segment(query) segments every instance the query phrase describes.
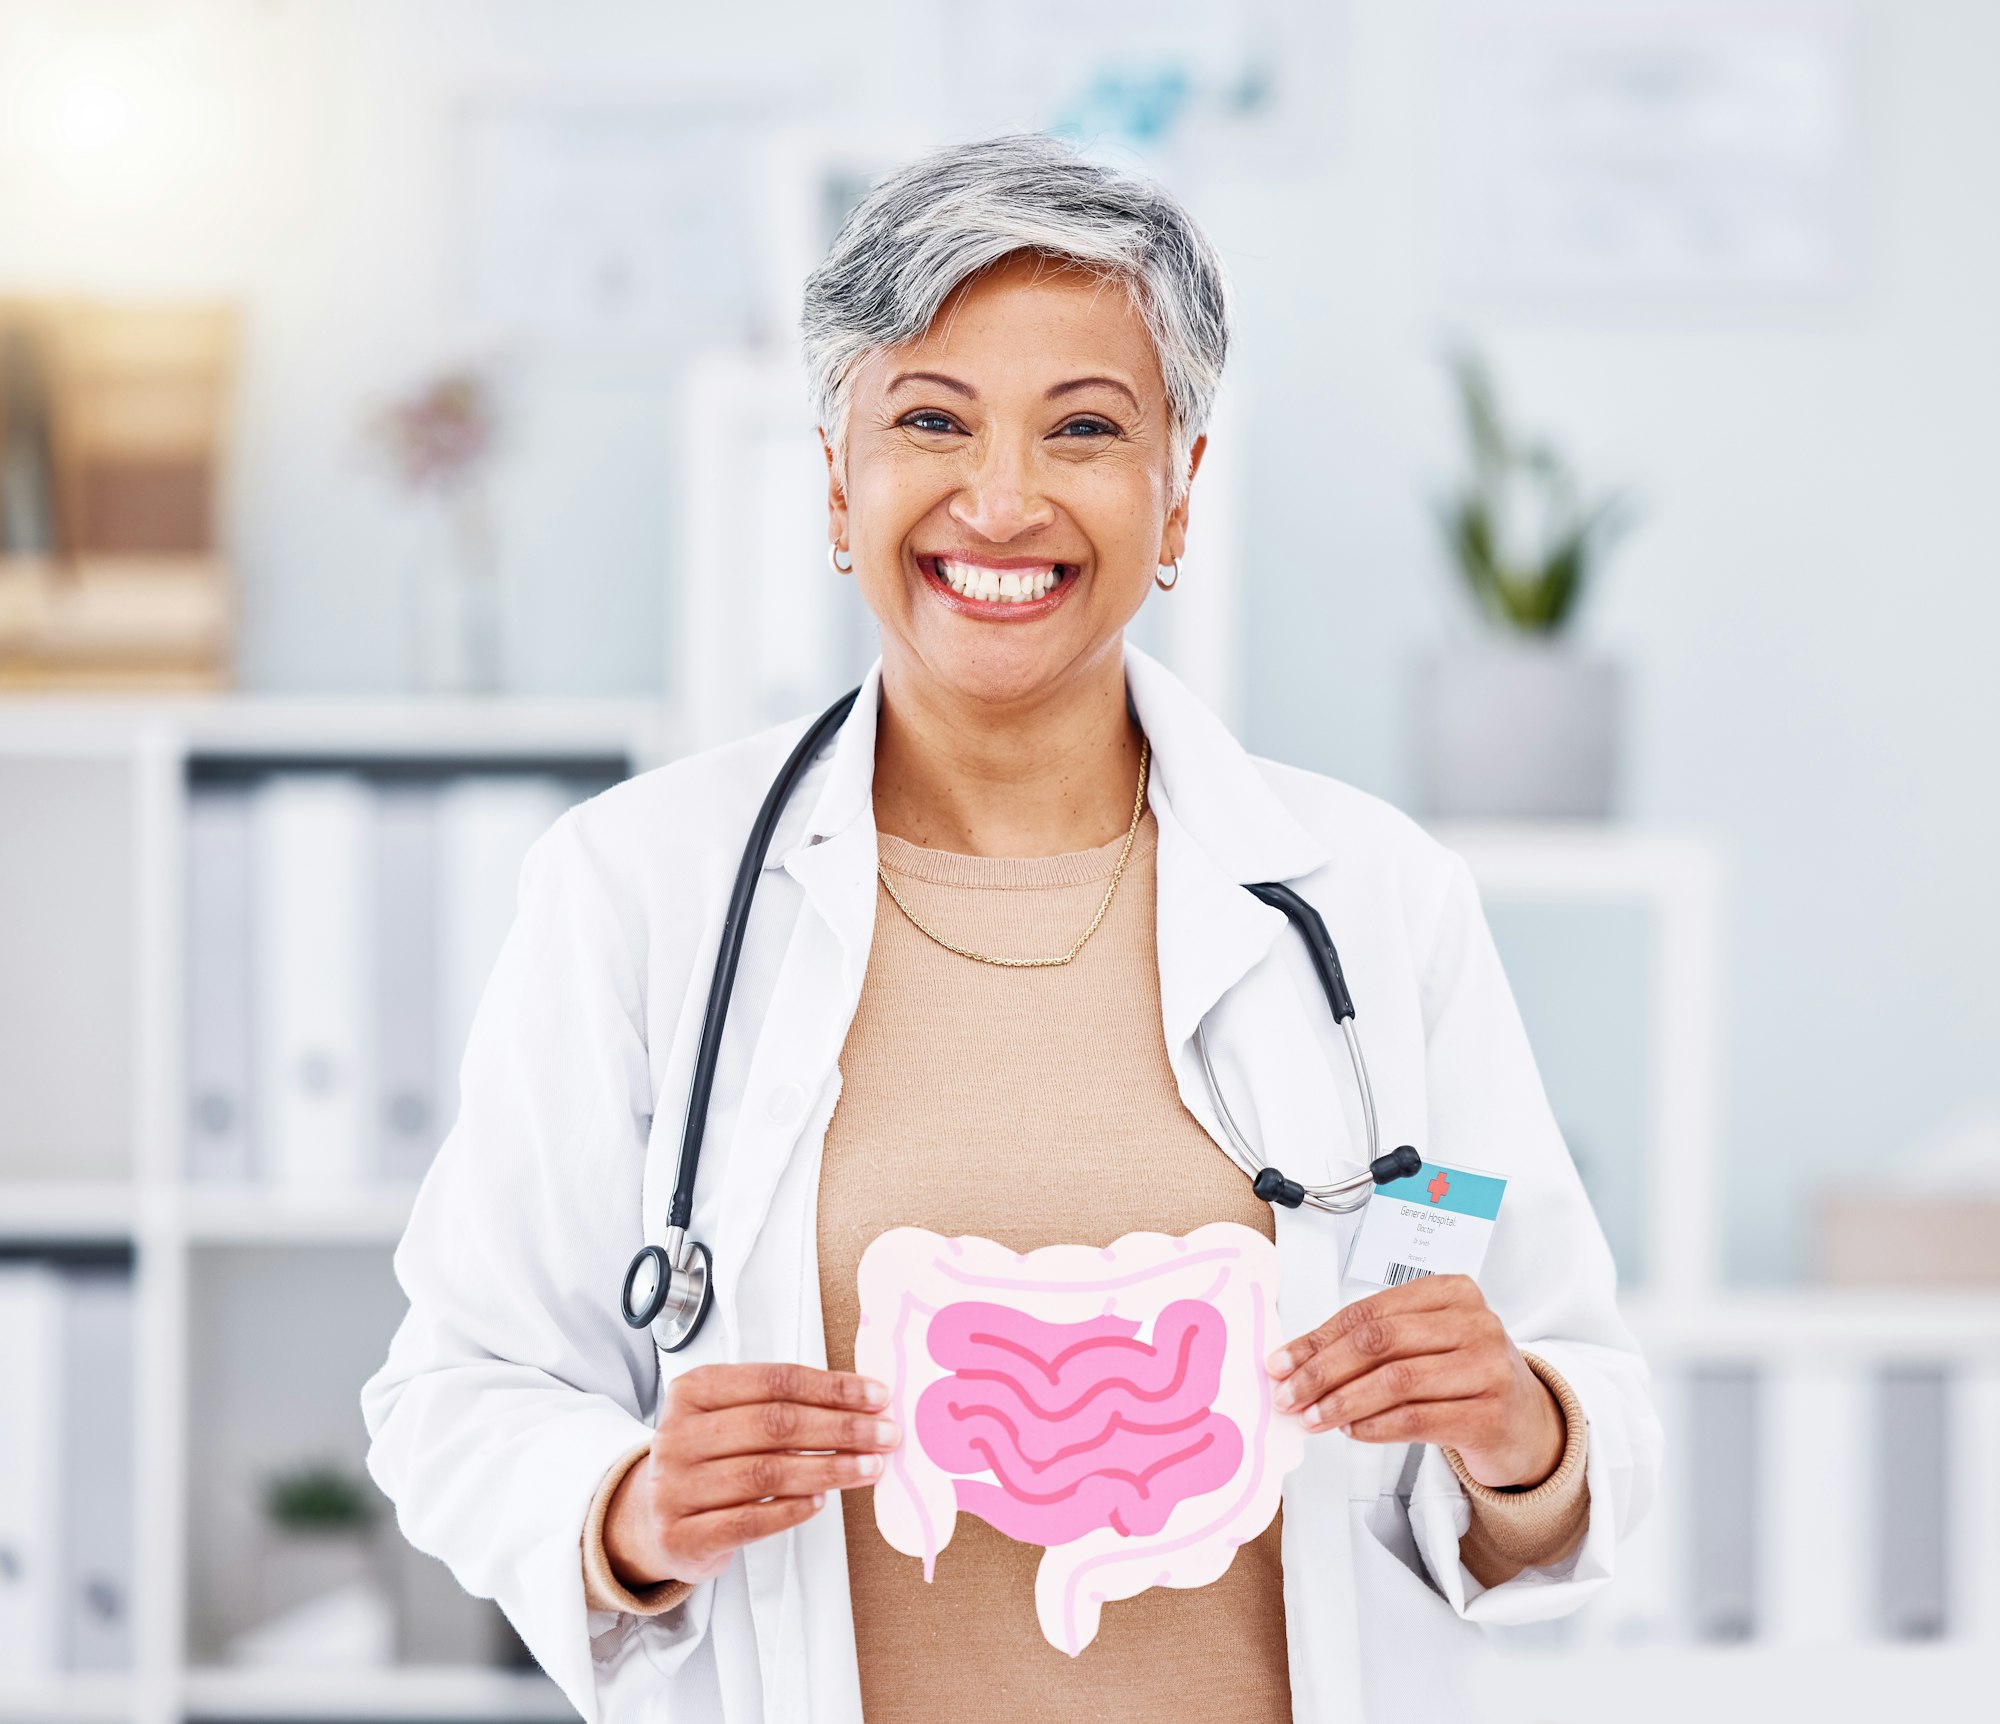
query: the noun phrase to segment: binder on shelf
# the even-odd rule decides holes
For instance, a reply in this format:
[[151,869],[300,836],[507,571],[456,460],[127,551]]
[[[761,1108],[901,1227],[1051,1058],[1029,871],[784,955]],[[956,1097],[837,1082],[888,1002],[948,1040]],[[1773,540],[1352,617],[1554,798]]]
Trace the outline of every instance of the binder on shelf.
[[370,1178],[374,1158],[372,1037],[369,1033],[373,959],[372,849],[375,791],[366,779],[349,772],[278,773],[254,791],[256,854],[253,938],[259,1147],[266,1172],[280,1186],[321,1191],[355,1187]]
[[379,1084],[376,1096],[377,1154],[374,1171],[387,1183],[407,1183],[422,1178],[444,1133],[438,1098],[439,949],[436,790],[431,786],[387,785],[379,791],[374,838],[375,953],[373,1011]]
[[438,828],[441,987],[440,1061],[437,1085],[441,1123],[448,1127],[459,1109],[458,1073],[475,1012],[516,911],[521,866],[529,848],[571,804],[573,786],[547,774],[467,774],[445,785],[438,796]]
[[59,1518],[62,1291],[55,1271],[39,1263],[0,1263],[0,1671],[27,1677],[50,1674],[60,1667]]
[[1870,1464],[1875,1383],[1864,1363],[1832,1356],[1805,1356],[1768,1363],[1762,1373],[1767,1415],[1753,1447],[1757,1488],[1752,1504],[1761,1545],[1770,1555],[1760,1574],[1762,1634],[1772,1645],[1846,1647],[1870,1637],[1870,1576],[1882,1556],[1869,1523],[1876,1503]]
[[1687,1528],[1688,1564],[1684,1582],[1697,1640],[1727,1643],[1748,1641],[1769,1628],[1759,1620],[1763,1560],[1759,1503],[1762,1460],[1760,1382],[1755,1370],[1730,1365],[1698,1368],[1689,1373],[1686,1395],[1689,1452],[1686,1475],[1693,1485]]
[[1895,1640],[1933,1640],[1954,1630],[1950,1577],[1950,1547],[1954,1504],[1950,1496],[1950,1379],[1944,1368],[1926,1363],[1892,1365],[1882,1370],[1875,1385],[1878,1404],[1877,1441],[1874,1454],[1878,1597],[1873,1601],[1876,1629]]
[[189,797],[186,825],[186,1050],[188,1085],[186,1171],[193,1181],[248,1181],[255,1171],[254,1144],[251,983],[254,862],[252,804],[247,790],[203,787]]
[[133,1576],[135,1559],[136,1445],[134,1291],[130,1275],[122,1271],[78,1269],[61,1274],[63,1314],[61,1341],[63,1464],[60,1531],[60,1650],[63,1667],[75,1671],[106,1672],[130,1670],[135,1663]]

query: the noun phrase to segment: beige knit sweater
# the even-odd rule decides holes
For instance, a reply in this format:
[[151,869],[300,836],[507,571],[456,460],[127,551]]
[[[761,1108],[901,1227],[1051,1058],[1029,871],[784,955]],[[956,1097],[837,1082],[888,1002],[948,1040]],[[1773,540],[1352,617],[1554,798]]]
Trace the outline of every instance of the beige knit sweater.
[[[841,1056],[842,1093],[826,1135],[816,1225],[829,1367],[850,1370],[859,1313],[855,1271],[866,1244],[892,1225],[988,1236],[1022,1252],[1057,1242],[1105,1244],[1134,1229],[1182,1233],[1210,1220],[1232,1219],[1274,1236],[1271,1210],[1180,1103],[1163,1040],[1154,935],[1156,827],[1149,811],[1107,918],[1071,965],[1026,971],[985,966],[953,954],[918,932],[882,890],[862,995]],[[1015,1543],[973,1516],[962,1516],[930,1582],[877,1534],[868,1489],[847,1492],[842,1507],[865,1716],[882,1720],[1018,1718],[1030,1693],[1038,1713],[1099,1719],[1212,1718],[1243,1724],[1290,1718],[1278,1518],[1207,1588],[1153,1590],[1107,1608],[1096,1641],[1072,1660],[1042,1638],[1032,1602],[1038,1548]],[[1023,955],[1062,951],[1090,921],[1123,842],[1053,858],[986,859],[924,849],[884,833],[879,854],[911,909],[948,940],[985,953]],[[1473,1507],[1460,1558],[1488,1586],[1568,1553],[1586,1522],[1585,1422],[1569,1387],[1541,1360],[1530,1360],[1568,1419],[1567,1445],[1556,1473],[1532,1491],[1494,1491],[1472,1481],[1447,1449]],[[690,1589],[678,1581],[631,1593],[611,1574],[601,1543],[604,1506],[640,1447],[606,1475],[582,1534],[590,1605],[649,1614],[672,1608]]]

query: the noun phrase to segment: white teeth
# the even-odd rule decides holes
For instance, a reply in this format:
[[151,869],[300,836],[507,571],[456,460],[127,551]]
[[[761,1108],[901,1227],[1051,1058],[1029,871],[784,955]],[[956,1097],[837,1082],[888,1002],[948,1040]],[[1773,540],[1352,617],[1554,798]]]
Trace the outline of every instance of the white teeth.
[[981,566],[959,564],[940,557],[936,563],[938,574],[954,592],[966,597],[990,602],[1019,603],[1046,596],[1058,583],[1057,566],[1034,571],[998,570]]

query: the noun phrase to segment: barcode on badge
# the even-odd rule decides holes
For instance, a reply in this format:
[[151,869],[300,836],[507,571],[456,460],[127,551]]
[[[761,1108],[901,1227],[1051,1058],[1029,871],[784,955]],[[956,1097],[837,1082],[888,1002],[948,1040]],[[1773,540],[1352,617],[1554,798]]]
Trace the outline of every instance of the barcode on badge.
[[1387,1271],[1383,1285],[1387,1287],[1394,1287],[1414,1279],[1429,1276],[1432,1271],[1400,1263],[1390,1263],[1387,1267]]

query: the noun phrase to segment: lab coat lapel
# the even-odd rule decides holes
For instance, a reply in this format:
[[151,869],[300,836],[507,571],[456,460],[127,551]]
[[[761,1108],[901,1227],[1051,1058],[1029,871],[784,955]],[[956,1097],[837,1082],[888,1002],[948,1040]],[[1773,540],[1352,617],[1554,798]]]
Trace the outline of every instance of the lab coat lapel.
[[[1128,648],[1128,686],[1159,765],[1150,797],[1159,829],[1157,942],[1165,1039],[1183,1103],[1221,1147],[1221,1127],[1191,1046],[1194,1027],[1207,1019],[1206,1038],[1240,1126],[1265,1158],[1293,1178],[1317,1184],[1354,1169],[1360,1160],[1344,1126],[1333,1074],[1313,1027],[1327,1005],[1315,981],[1299,986],[1303,958],[1280,943],[1295,940],[1284,917],[1243,890],[1247,882],[1302,879],[1328,864],[1328,849],[1285,809],[1240,744],[1163,668]],[[1282,1557],[1294,1715],[1300,1724],[1357,1724],[1361,1713],[1349,1505],[1351,1441],[1332,1432],[1311,1437],[1304,1460],[1286,1480]],[[1274,1209],[1280,1264],[1280,1323],[1286,1339],[1314,1328],[1342,1304],[1340,1267],[1353,1223],[1315,1211]]]
[[1343,1118],[1335,1077],[1316,1034],[1327,1005],[1285,916],[1243,890],[1248,883],[1302,879],[1326,865],[1329,850],[1284,807],[1253,760],[1206,709],[1157,663],[1128,648],[1128,687],[1158,764],[1148,793],[1158,827],[1157,943],[1163,1034],[1185,1104],[1220,1146],[1221,1126],[1192,1050],[1191,1035],[1205,1021],[1208,1047],[1238,1122],[1262,1157],[1293,1179],[1317,1184],[1359,1167]]
[[[876,845],[872,822],[861,818],[819,843],[806,843],[785,862],[808,899],[787,964],[793,985],[780,990],[785,1009],[774,1011],[760,1057],[769,1051],[773,1086],[796,1081],[812,1101],[810,1113],[793,1117],[758,1159],[768,1168],[767,1221],[756,1243],[759,1285],[770,1301],[753,1333],[758,1338],[753,1356],[823,1362],[823,1335],[808,1332],[808,1319],[819,1310],[815,1240],[818,1157],[797,1152],[820,1145],[838,1092],[837,1061],[862,985],[873,921]],[[743,1553],[756,1629],[767,1724],[826,1719],[859,1722],[859,1691],[844,1578],[845,1552],[832,1515],[747,1547]],[[845,1682],[812,1682],[810,1650],[838,1641],[844,1650]],[[776,1074],[796,1068],[805,1076],[789,1080]]]
[[[871,671],[825,765],[804,782],[773,837],[762,890],[788,875],[802,895],[749,1064],[737,1130],[731,1144],[717,1231],[717,1263],[743,1266],[718,1298],[731,1359],[813,1359],[821,1357],[821,1336],[806,1334],[807,1315],[819,1309],[811,1228],[818,1170],[798,1151],[819,1144],[838,1093],[838,1056],[859,997],[873,930],[876,843],[870,809],[879,666]],[[809,1628],[805,1613],[848,1609],[845,1594],[822,1528],[815,1529],[811,1559],[801,1529],[754,1543],[740,1553],[755,1632],[765,1718],[775,1724],[811,1717],[858,1721],[858,1694],[848,1629],[847,1679],[817,1692],[809,1681],[809,1648],[830,1638]],[[810,1559],[815,1577],[809,1589],[803,1569]]]
[[[731,1356],[797,1357],[799,1310],[797,1261],[766,1262],[758,1249],[794,1153],[831,1105],[826,1094],[861,987],[874,921],[875,836],[870,811],[879,664],[866,677],[852,712],[835,737],[830,755],[800,786],[772,838],[759,895],[776,897],[781,872],[804,894],[777,970],[746,1073],[743,1104],[729,1149],[716,1230],[717,1290]],[[743,1265],[732,1291],[722,1277],[725,1264]],[[751,1346],[785,1350],[752,1356],[742,1349]]]

